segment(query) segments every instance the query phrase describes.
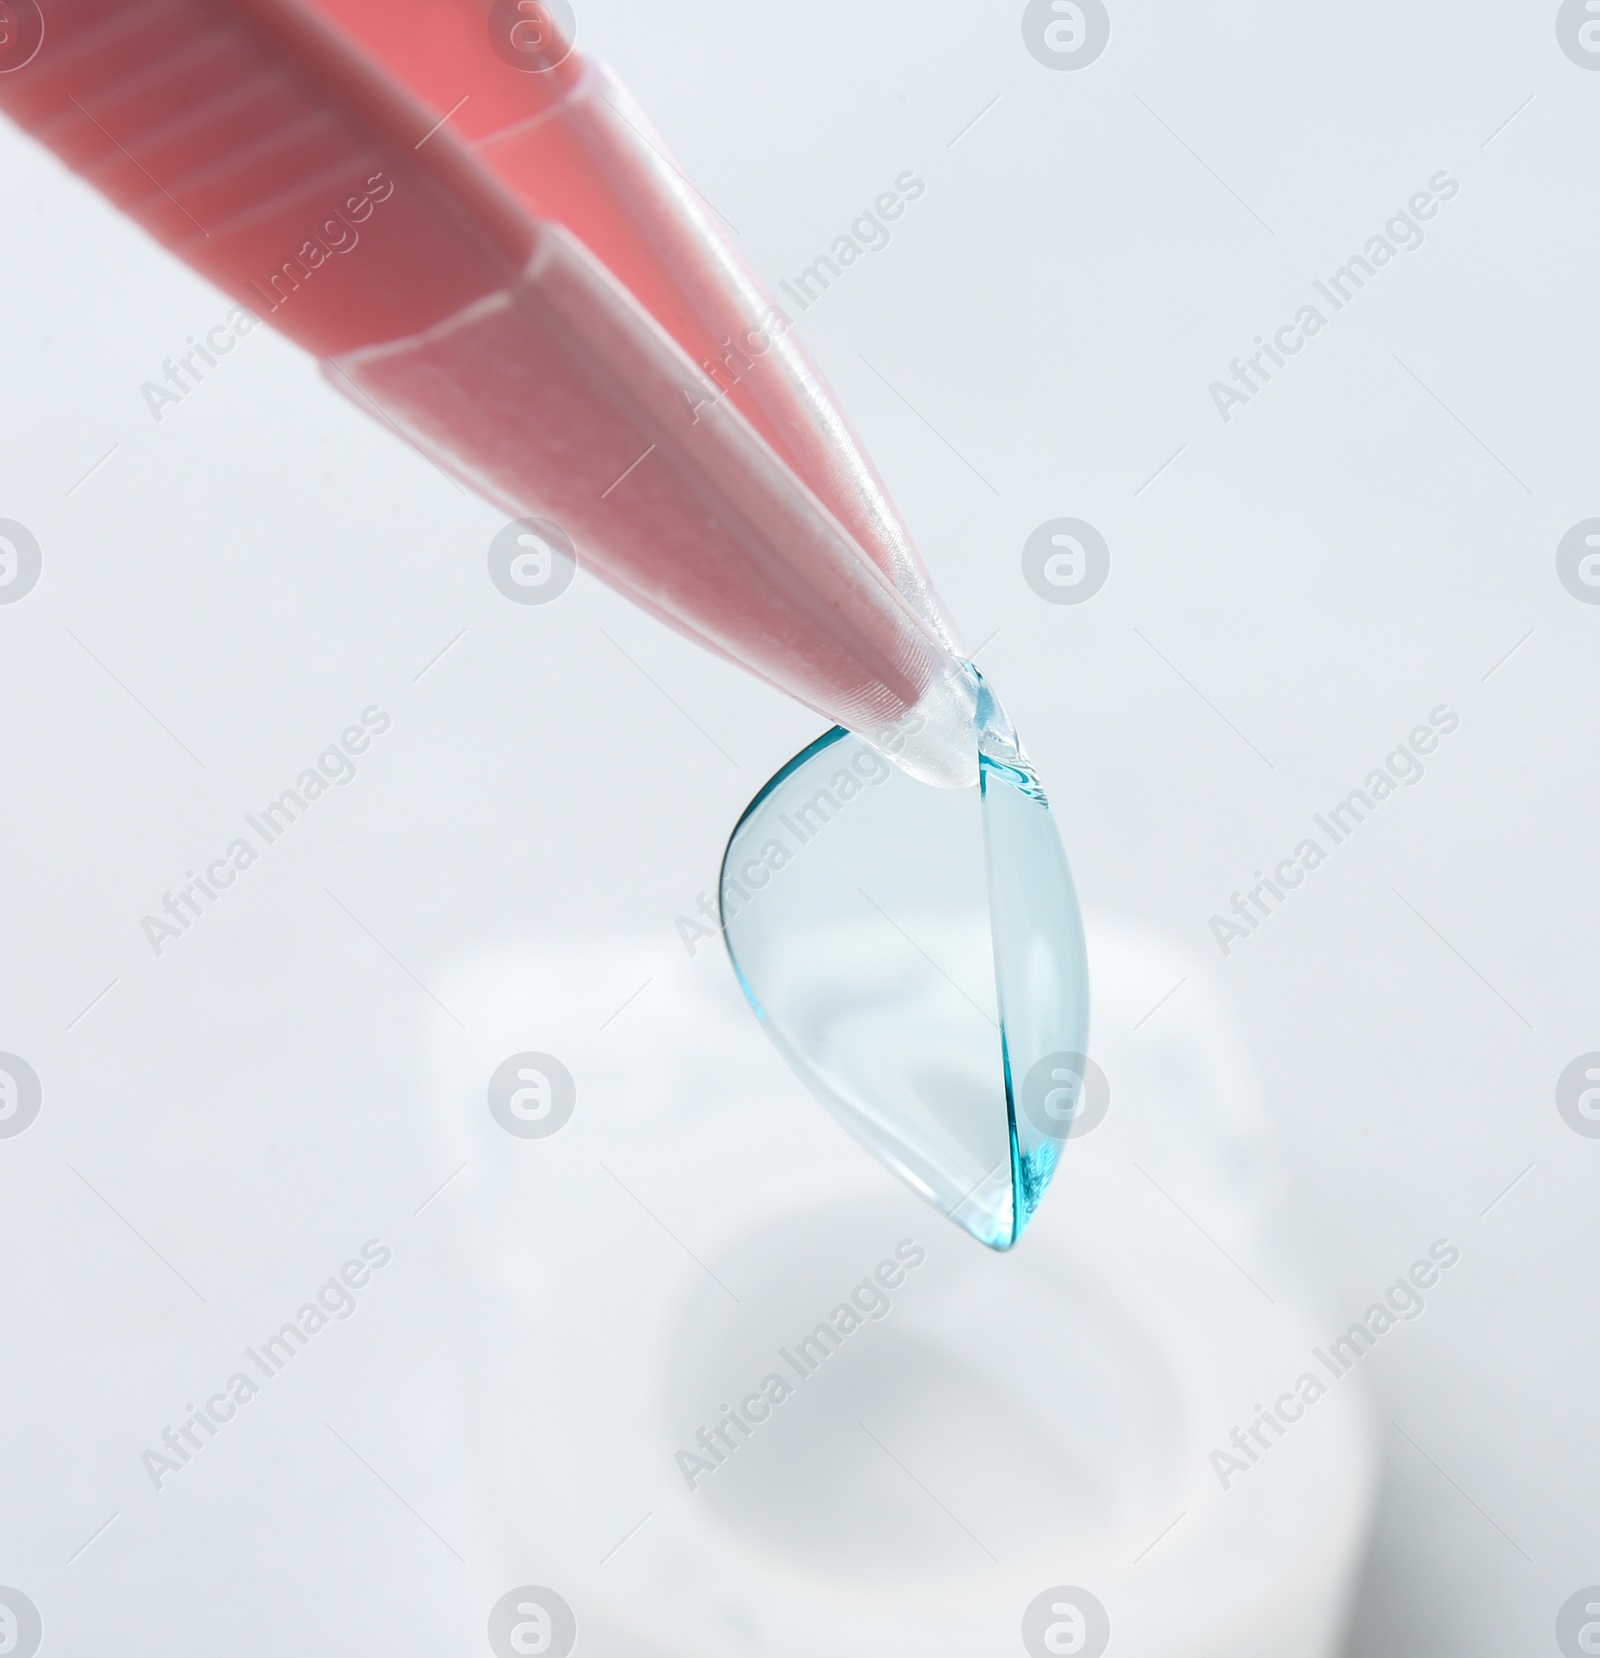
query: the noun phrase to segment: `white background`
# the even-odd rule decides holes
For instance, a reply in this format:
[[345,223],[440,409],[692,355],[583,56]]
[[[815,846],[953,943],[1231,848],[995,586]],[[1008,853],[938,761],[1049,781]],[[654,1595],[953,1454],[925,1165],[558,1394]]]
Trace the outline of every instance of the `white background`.
[[[1222,966],[1286,1137],[1304,1232],[1337,1311],[1352,1318],[1440,1234],[1460,1242],[1463,1264],[1428,1310],[1369,1360],[1384,1429],[1385,1489],[1351,1649],[1362,1656],[1553,1652],[1556,1608],[1597,1578],[1596,1261],[1600,1150],[1557,1116],[1554,1079],[1575,1055],[1598,1047],[1600,615],[1557,584],[1556,541],[1599,508],[1595,226],[1600,84],[1557,49],[1553,6],[1114,7],[1110,50],[1083,73],[1050,73],[1024,51],[1016,6],[609,4],[583,9],[581,42],[621,72],[769,283],[809,265],[907,167],[928,181],[892,237],[805,314],[800,327],[885,475],[949,606],[1047,779],[1086,906],[1136,918],[1215,958],[1207,920],[1443,702],[1462,722],[1427,767]],[[484,551],[500,521],[320,383],[313,363],[261,330],[157,425],[139,386],[229,307],[29,142],[0,127],[0,515],[26,523],[45,549],[37,591],[0,614],[1,1041],[44,1076],[45,1113],[0,1153],[0,1307],[55,1339],[4,1352],[2,1549],[70,1600],[73,1571],[136,1582],[131,1530],[176,1522],[122,1501],[138,1449],[231,1352],[376,1233],[398,1238],[449,1165],[406,1127],[421,1111],[410,1032],[440,1014],[416,983],[462,949],[557,928],[634,927],[674,942],[744,800],[817,727],[814,718],[672,637],[585,576],[553,607],[513,607],[487,581]],[[395,717],[350,787],[338,790],[158,961],[138,922],[373,701]],[[1400,256],[1251,404],[1222,422],[1206,389],[1441,168],[1461,182],[1417,251]],[[381,1420],[391,1363],[421,1361],[438,1334],[373,1313],[348,1401],[305,1403],[306,1436],[328,1420],[375,1462],[449,1463],[448,1449]],[[1047,606],[1021,580],[1021,543],[1043,519],[1089,519],[1111,545],[1111,580],[1087,606]],[[169,1589],[246,1619],[281,1591],[244,1573]],[[342,1492],[355,1465],[324,1435],[308,1465]],[[137,1322],[149,1362],[118,1370],[102,1341]],[[358,1535],[300,1568],[359,1577]],[[195,1287],[191,1293],[98,1201],[88,1182]],[[122,1517],[72,1569],[61,1564],[115,1508]],[[427,1304],[428,1251],[418,1247],[407,1294]]]

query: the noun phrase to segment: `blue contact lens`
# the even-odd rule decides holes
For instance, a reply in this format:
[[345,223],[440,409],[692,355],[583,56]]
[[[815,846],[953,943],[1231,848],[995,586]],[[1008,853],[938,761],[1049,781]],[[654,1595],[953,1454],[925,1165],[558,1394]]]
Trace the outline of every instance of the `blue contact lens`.
[[975,671],[979,788],[948,791],[913,780],[860,737],[836,727],[797,755],[764,786],[736,825],[723,859],[720,894],[727,945],[747,998],[790,1065],[849,1132],[915,1189],[986,1245],[1005,1250],[1018,1240],[1041,1199],[1074,1125],[1086,1126],[1087,969],[1079,908],[1054,817],[1002,711]]

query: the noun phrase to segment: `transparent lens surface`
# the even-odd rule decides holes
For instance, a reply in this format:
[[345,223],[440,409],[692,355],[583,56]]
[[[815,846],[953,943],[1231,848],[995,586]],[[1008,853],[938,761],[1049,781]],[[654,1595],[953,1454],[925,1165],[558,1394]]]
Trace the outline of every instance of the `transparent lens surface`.
[[755,798],[729,840],[720,883],[725,937],[745,994],[790,1065],[854,1136],[936,1206],[987,1245],[1001,1250],[1016,1242],[1049,1182],[1065,1140],[1082,1114],[1088,980],[1078,907],[1056,826],[1036,779],[1013,745],[1002,762],[980,751],[980,788],[955,791],[920,785],[854,734],[836,727],[789,762]]

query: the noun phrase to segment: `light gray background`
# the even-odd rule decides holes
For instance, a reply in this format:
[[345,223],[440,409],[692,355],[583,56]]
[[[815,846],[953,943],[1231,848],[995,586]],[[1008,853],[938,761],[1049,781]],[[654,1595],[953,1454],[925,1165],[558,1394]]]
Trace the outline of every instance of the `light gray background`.
[[[1464,1249],[1449,1291],[1369,1361],[1387,1431],[1385,1493],[1352,1649],[1362,1655],[1547,1653],[1566,1597],[1596,1579],[1596,1144],[1555,1113],[1554,1078],[1600,1039],[1596,823],[1600,610],[1570,599],[1553,572],[1559,536],[1600,508],[1594,307],[1600,82],[1557,49],[1554,6],[1113,7],[1110,49],[1082,73],[1050,73],[1023,48],[1019,6],[611,4],[584,7],[581,38],[625,77],[766,280],[793,276],[907,167],[928,181],[886,248],[847,273],[800,325],[883,471],[935,577],[1051,786],[1083,897],[1212,951],[1206,920],[1442,702],[1462,720],[1428,768],[1224,964],[1288,1139],[1305,1224],[1336,1306],[1356,1312],[1440,1233]],[[488,582],[484,552],[500,521],[325,387],[306,358],[260,331],[157,425],[139,386],[229,306],[14,131],[0,127],[1,508],[43,544],[39,587],[0,615],[3,903],[0,1038],[44,1078],[41,1120],[0,1149],[0,1308],[59,1341],[6,1353],[0,1561],[68,1604],[75,1572],[115,1585],[120,1519],[71,1568],[62,1564],[119,1503],[107,1471],[211,1375],[223,1345],[274,1325],[369,1235],[395,1243],[398,1262],[349,1326],[348,1398],[300,1398],[309,1462],[334,1492],[367,1478],[323,1421],[395,1483],[448,1499],[450,1446],[406,1425],[390,1385],[427,1361],[428,1193],[446,1171],[403,1125],[418,1110],[406,1031],[435,1010],[363,927],[418,977],[465,943],[566,925],[671,926],[705,889],[738,808],[817,722],[635,614],[585,574],[551,607],[510,605]],[[361,769],[159,961],[138,920],[375,700],[395,716]],[[1460,194],[1262,395],[1223,424],[1206,388],[1443,168]],[[375,1581],[393,1500],[371,1484],[374,1528],[304,1557],[302,1583],[173,1579],[170,1634],[215,1596],[215,1627],[295,1629],[282,1598]],[[1021,579],[1023,540],[1057,515],[1091,521],[1111,546],[1111,579],[1085,607],[1046,606]],[[157,1333],[139,1375],[109,1369],[91,1334],[136,1316]],[[188,1291],[95,1196],[97,1190],[195,1287]]]

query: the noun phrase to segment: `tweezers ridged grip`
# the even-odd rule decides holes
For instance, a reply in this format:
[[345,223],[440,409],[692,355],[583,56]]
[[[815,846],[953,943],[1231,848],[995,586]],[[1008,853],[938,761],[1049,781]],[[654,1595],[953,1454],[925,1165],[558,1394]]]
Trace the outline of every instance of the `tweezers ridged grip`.
[[47,0],[45,43],[32,63],[0,78],[0,106],[166,247],[307,348],[323,356],[420,331],[503,285],[523,265],[530,243],[526,227],[492,183],[445,144],[420,161],[411,146],[427,129],[426,114],[379,80],[307,12],[278,4],[221,4],[211,0]]

